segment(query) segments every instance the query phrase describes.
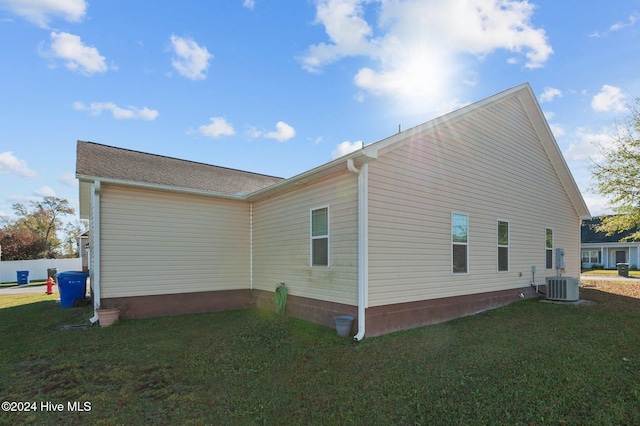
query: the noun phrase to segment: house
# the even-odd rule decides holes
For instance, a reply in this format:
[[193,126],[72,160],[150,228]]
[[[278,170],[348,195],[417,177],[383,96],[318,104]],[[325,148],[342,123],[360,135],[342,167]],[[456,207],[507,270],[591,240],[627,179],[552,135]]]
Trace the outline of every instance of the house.
[[595,267],[601,267],[605,269],[616,269],[618,263],[628,263],[630,268],[634,269],[640,266],[640,241],[623,241],[624,238],[637,231],[636,229],[614,234],[609,236],[604,232],[600,232],[595,229],[602,221],[605,216],[599,216],[589,220],[583,221],[581,229],[581,256],[582,268],[588,269]]
[[[530,87],[525,83],[383,140],[288,179],[278,178],[78,141],[76,175],[80,182],[80,212],[91,222],[91,273],[95,307],[119,307],[125,319],[260,306],[273,309],[275,286],[284,281],[288,290],[286,314],[330,326],[334,315],[347,314],[356,317],[355,339],[442,321],[509,304],[523,297],[537,297],[532,282],[544,282],[544,276],[560,273],[577,277],[580,272],[580,222],[591,217]],[[556,262],[556,249],[564,249],[564,264]]]
[[78,255],[82,260],[82,271],[88,272],[89,270],[89,230],[83,232],[76,237],[77,245],[77,249]]

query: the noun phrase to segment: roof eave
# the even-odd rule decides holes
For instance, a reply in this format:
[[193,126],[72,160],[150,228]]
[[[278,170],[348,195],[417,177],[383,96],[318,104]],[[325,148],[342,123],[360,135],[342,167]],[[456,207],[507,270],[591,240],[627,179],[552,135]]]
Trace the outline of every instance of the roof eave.
[[212,191],[190,188],[159,184],[133,181],[78,174],[76,174],[76,178],[82,182],[92,182],[99,181],[103,183],[121,186],[160,191],[211,197],[242,201],[246,198],[246,193],[229,194]]
[[257,191],[248,194],[244,199],[251,202],[260,200],[295,188],[299,188],[319,178],[339,172],[348,170],[346,163],[351,158],[357,166],[373,161],[377,158],[377,150],[371,145],[334,160],[302,173]]

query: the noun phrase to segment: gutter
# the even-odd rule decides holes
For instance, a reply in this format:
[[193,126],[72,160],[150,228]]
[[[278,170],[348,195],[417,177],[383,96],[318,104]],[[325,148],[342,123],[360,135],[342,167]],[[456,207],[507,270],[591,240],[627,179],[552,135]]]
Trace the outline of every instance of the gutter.
[[92,186],[92,200],[93,222],[92,231],[93,245],[91,248],[91,255],[94,261],[90,263],[91,285],[93,289],[93,295],[94,315],[88,320],[94,325],[98,320],[98,316],[97,311],[100,307],[101,294],[100,289],[100,242],[101,238],[100,231],[100,201],[101,181],[95,181]]
[[180,187],[173,186],[162,184],[139,182],[134,181],[110,178],[106,178],[86,175],[76,174],[76,178],[81,181],[90,182],[100,181],[107,184],[111,184],[120,186],[131,187],[160,191],[211,197],[243,201],[244,201],[247,195],[243,193],[233,194],[233,195],[224,193],[205,190]]
[[349,158],[347,161],[347,169],[358,176],[358,331],[353,340],[359,341],[363,339],[365,334],[365,315],[368,304],[368,164],[364,163],[359,170],[355,167],[353,159]]

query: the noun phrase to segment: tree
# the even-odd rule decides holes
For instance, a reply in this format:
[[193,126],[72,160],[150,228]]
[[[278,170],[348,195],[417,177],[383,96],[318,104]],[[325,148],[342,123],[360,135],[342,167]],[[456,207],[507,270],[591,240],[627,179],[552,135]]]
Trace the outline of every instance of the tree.
[[6,227],[0,230],[0,245],[2,248],[2,260],[21,260],[36,259],[40,258],[46,247],[43,240],[36,234],[28,230],[12,229],[14,228]]
[[[615,214],[605,218],[597,229],[611,235],[623,231],[633,229],[640,229],[640,97],[630,109],[630,115],[624,123],[617,125],[617,133],[614,137],[614,144],[608,148],[601,147],[602,160],[592,164],[592,173],[596,183],[594,189],[600,194],[608,198]],[[640,230],[625,238],[625,240],[640,240]]]
[[13,221],[5,220],[5,225],[1,231],[1,238],[3,250],[3,259],[8,259],[7,249],[13,258],[22,259],[30,259],[46,257],[56,257],[61,244],[56,232],[64,230],[61,218],[66,215],[75,214],[74,209],[69,206],[69,202],[65,199],[51,196],[47,196],[41,201],[32,201],[29,207],[19,203],[12,206],[18,218]]
[[88,220],[77,220],[71,223],[67,223],[64,228],[64,241],[62,241],[61,253],[66,257],[77,257],[78,253],[77,252],[78,244],[77,238],[87,229],[88,225]]

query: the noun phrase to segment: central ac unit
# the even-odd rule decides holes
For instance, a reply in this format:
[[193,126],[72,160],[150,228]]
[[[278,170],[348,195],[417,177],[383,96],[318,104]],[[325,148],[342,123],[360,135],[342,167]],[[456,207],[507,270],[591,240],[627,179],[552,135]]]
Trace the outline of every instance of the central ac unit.
[[561,276],[545,277],[546,287],[546,297],[548,300],[567,301],[579,301],[579,282],[578,278]]

